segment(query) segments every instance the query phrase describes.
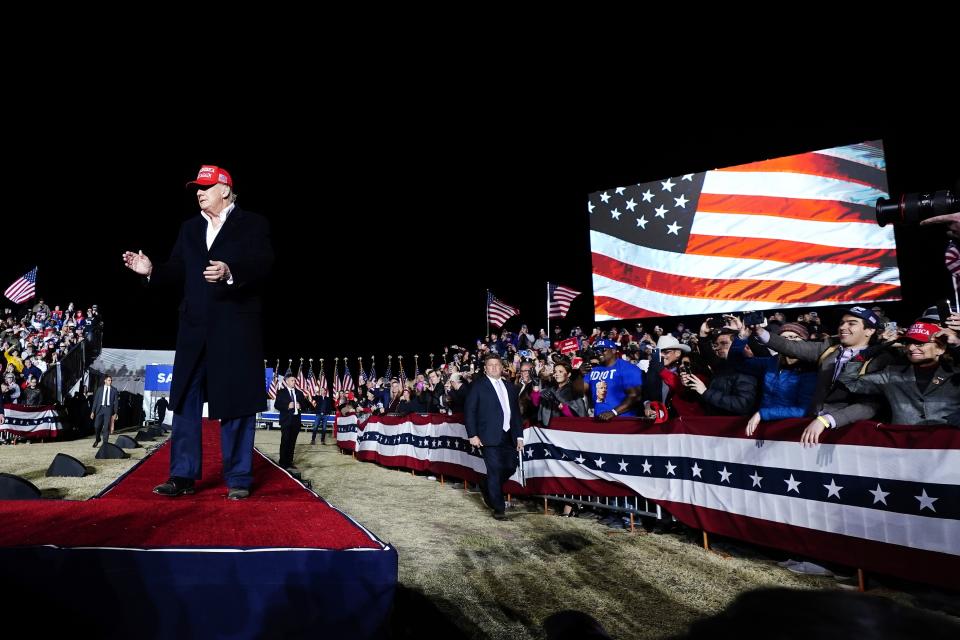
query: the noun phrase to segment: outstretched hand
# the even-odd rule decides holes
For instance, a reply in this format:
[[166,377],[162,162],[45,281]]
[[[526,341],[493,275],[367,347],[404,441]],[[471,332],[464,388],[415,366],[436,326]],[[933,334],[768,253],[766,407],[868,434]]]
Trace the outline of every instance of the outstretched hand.
[[150,259],[140,251],[136,253],[129,251],[123,252],[124,265],[129,269],[140,275],[149,276],[152,272],[152,263]]
[[927,219],[920,222],[920,225],[943,224],[948,224],[947,235],[954,238],[960,238],[960,212],[956,212],[948,214],[936,216]]

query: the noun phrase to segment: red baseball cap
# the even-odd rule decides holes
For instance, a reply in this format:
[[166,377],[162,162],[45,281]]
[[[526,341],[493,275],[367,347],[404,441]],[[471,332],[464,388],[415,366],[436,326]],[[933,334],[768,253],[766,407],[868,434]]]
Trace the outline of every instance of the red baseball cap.
[[905,335],[904,338],[921,343],[927,343],[933,340],[933,336],[938,332],[941,331],[941,327],[935,324],[920,322],[915,322],[909,329]]
[[195,180],[188,182],[186,186],[197,185],[208,186],[220,183],[225,184],[232,187],[232,179],[229,173],[225,170],[219,167],[210,165],[205,165],[201,167]]

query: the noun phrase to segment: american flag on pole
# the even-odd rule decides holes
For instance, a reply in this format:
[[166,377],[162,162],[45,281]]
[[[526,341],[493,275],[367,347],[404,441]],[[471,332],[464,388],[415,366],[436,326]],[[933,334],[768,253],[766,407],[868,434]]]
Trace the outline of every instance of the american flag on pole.
[[363,370],[362,359],[358,359],[359,368],[358,375],[357,386],[367,385],[367,380],[365,371]]
[[569,310],[572,300],[583,293],[570,288],[559,285],[548,283],[549,299],[549,304],[548,317],[553,318],[565,318]]
[[587,206],[590,218],[595,312],[596,320],[701,314],[731,311],[814,306],[901,299],[901,290],[893,229],[875,224],[875,200],[887,195],[886,164],[880,140],[675,177],[590,194]]
[[6,290],[4,295],[14,303],[19,304],[31,298],[35,295],[35,287],[37,275],[37,266],[33,269],[12,283]]
[[519,309],[506,304],[496,298],[492,293],[488,291],[487,304],[487,312],[490,323],[498,327],[502,327],[505,322],[511,317],[519,314]]
[[391,380],[393,376],[392,373],[392,360],[388,359],[388,366],[385,372],[385,379],[388,385]]
[[404,367],[402,361],[398,356],[399,380],[403,388],[405,388],[407,384],[407,378]]
[[318,391],[323,390],[327,391],[329,396],[329,391],[324,369],[321,362],[320,377],[319,382],[317,386]]
[[375,367],[373,360],[367,377],[368,381],[373,384],[376,384],[377,379]]
[[307,392],[306,385],[306,379],[304,371],[302,365],[302,360],[301,362],[298,371],[295,387],[305,393]]
[[335,360],[335,367],[333,373],[333,393],[336,397],[342,390],[342,386],[341,381],[338,374],[338,364]]
[[948,244],[945,254],[945,266],[955,280],[960,276],[960,250],[952,239]]
[[354,384],[349,368],[349,366],[345,364],[345,367],[342,384],[342,390],[345,392],[354,390]]
[[277,361],[277,365],[274,369],[273,377],[270,385],[267,392],[268,398],[272,400],[276,400],[276,394],[279,389],[281,383],[279,373],[279,361]]

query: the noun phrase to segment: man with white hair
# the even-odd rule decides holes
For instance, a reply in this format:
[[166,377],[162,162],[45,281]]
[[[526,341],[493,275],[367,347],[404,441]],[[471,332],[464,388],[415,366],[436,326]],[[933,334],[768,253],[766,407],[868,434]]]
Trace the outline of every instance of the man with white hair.
[[144,253],[128,251],[123,254],[124,266],[147,279],[151,285],[173,284],[183,290],[170,401],[174,413],[169,480],[153,489],[156,494],[173,497],[193,493],[195,481],[201,478],[202,442],[201,419],[204,400],[209,402],[209,417],[220,420],[222,463],[230,500],[249,497],[252,478],[255,415],[261,408],[263,397],[263,367],[261,317],[261,294],[274,259],[268,221],[260,215],[236,207],[231,174],[219,167],[205,164],[188,187],[195,188],[201,214],[184,221],[168,262],[155,265]]

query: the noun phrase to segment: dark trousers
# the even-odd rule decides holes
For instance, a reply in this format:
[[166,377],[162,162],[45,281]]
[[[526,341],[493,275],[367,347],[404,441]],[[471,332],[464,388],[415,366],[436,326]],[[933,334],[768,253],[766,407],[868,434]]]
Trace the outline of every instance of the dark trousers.
[[110,406],[98,407],[97,406],[94,419],[95,439],[107,442],[110,434],[110,427],[112,415]]
[[315,444],[318,430],[320,431],[321,437],[321,443],[325,442],[326,424],[325,416],[319,413],[318,412],[316,420],[312,429],[312,433],[311,444]]
[[[191,372],[180,413],[174,413],[171,440],[170,476],[195,480],[202,478],[202,413],[206,384],[206,366],[202,357],[195,370]],[[252,483],[252,467],[255,424],[255,415],[221,420],[221,448],[224,478],[228,487],[249,489]]]
[[292,416],[287,424],[281,426],[281,437],[279,461],[279,465],[284,468],[289,468],[294,466],[293,462],[295,443],[302,427],[302,422],[300,413]]
[[503,484],[513,475],[518,465],[516,446],[516,440],[507,432],[503,432],[502,441],[497,445],[484,445],[481,449],[487,469],[485,481],[483,486],[488,504],[493,508],[495,513],[504,513],[505,505],[502,488]]

